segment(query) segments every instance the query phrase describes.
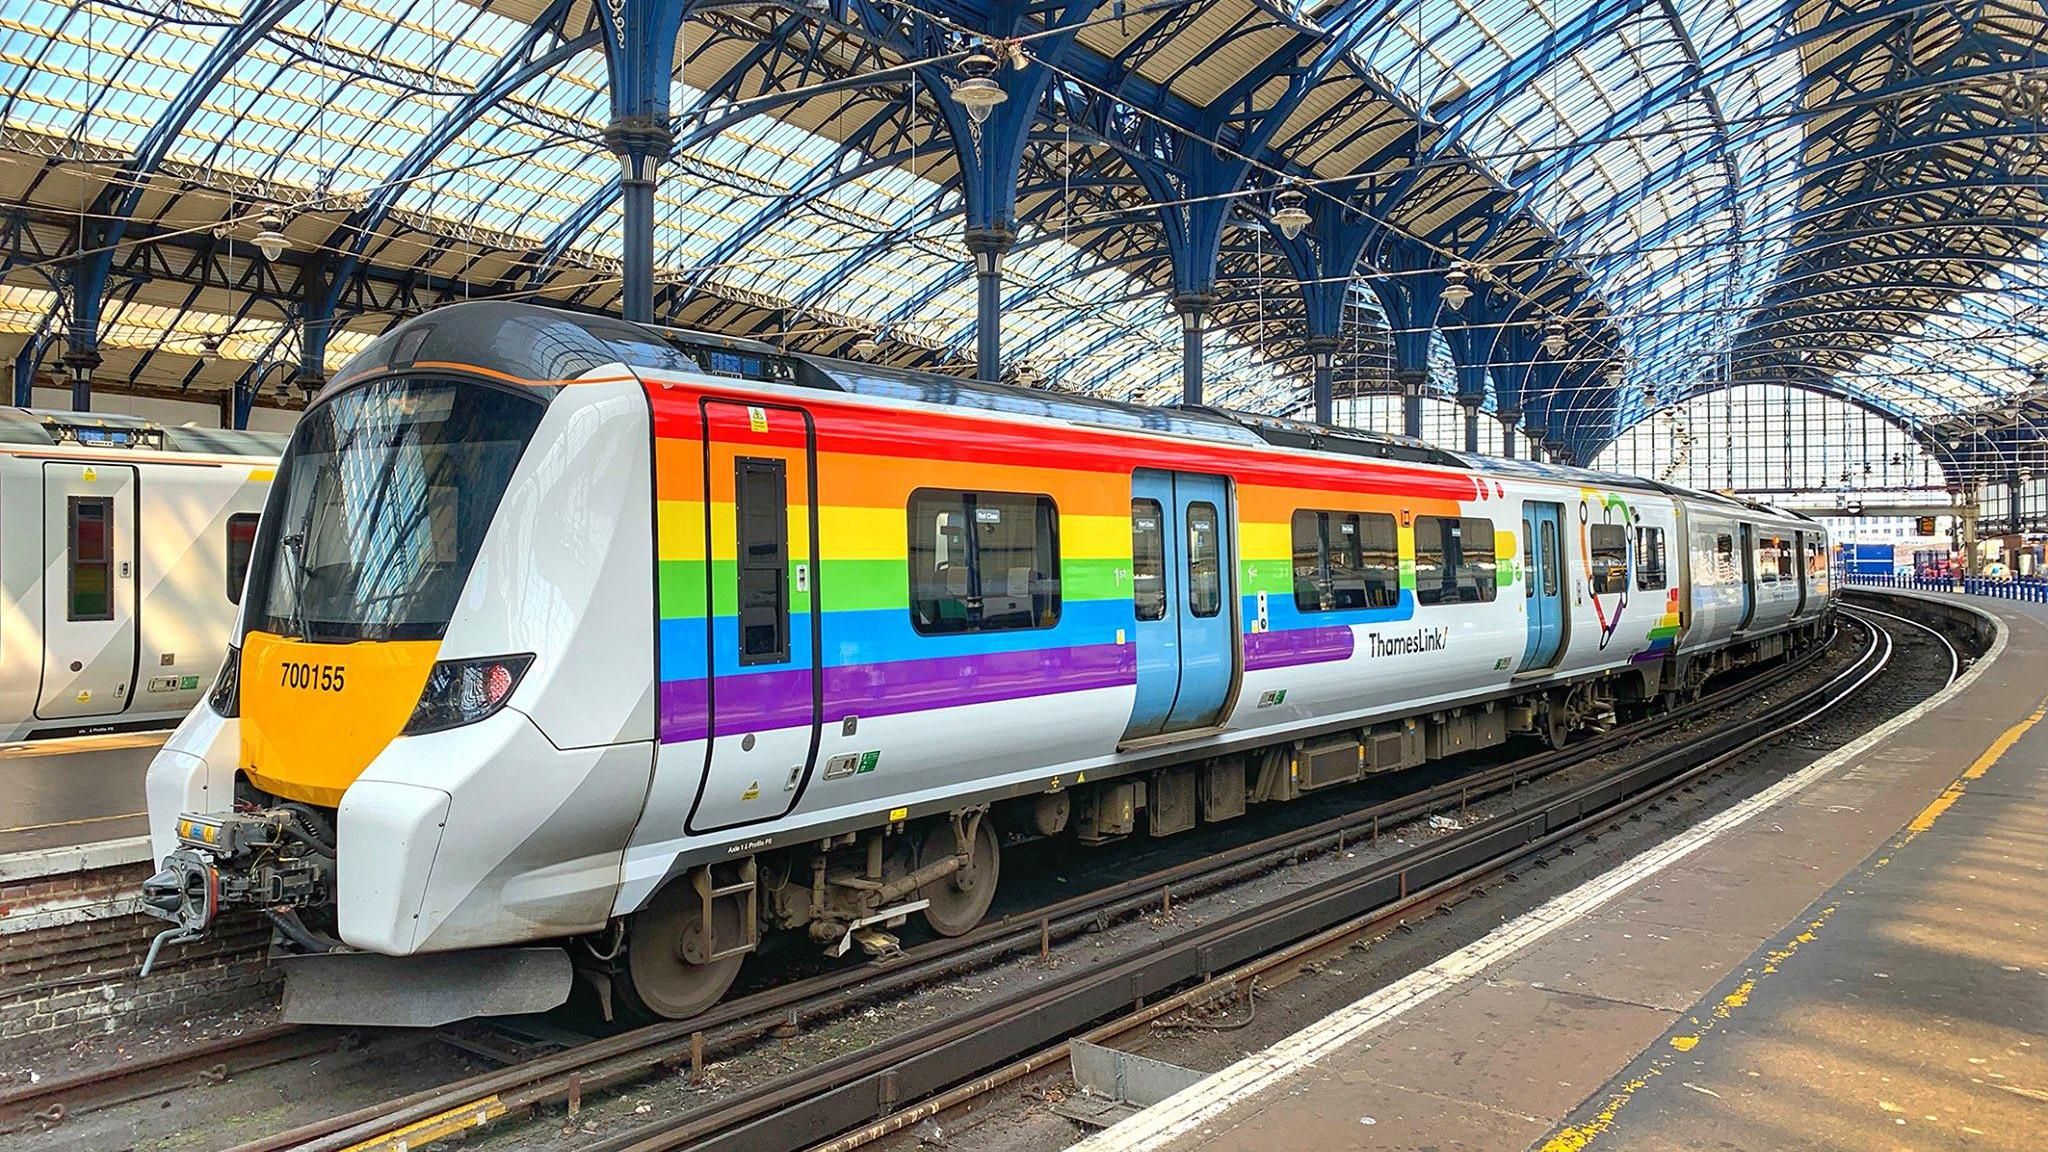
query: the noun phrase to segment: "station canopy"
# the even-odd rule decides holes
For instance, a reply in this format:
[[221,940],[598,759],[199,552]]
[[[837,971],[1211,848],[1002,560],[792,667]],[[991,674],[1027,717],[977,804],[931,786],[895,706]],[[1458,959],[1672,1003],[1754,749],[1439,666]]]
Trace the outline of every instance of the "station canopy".
[[[1931,429],[2026,418],[2043,381],[2039,116],[2048,109],[2039,6],[1749,0],[1210,0],[1191,5],[1104,1],[1057,59],[1026,150],[1017,200],[1018,244],[1005,266],[1003,356],[1011,371],[1057,388],[1144,402],[1174,401],[1182,371],[1173,258],[1157,195],[1255,112],[1264,123],[1217,260],[1218,332],[1209,339],[1209,397],[1223,405],[1288,415],[1308,404],[1307,316],[1299,268],[1267,221],[1273,188],[1289,182],[1343,203],[1373,230],[1342,308],[1340,385],[1356,393],[1390,386],[1407,317],[1386,288],[1458,263],[1474,274],[1489,331],[1560,323],[1570,342],[1544,404],[1569,411],[1583,458],[1656,407],[1729,384],[1790,381]],[[78,0],[16,0],[0,18],[0,198],[12,206],[0,299],[0,349],[57,361],[81,248],[117,224],[100,330],[102,387],[216,392],[233,384],[282,388],[300,360],[312,301],[334,305],[325,371],[405,314],[464,296],[512,296],[615,309],[622,237],[605,61],[589,0]],[[680,325],[774,338],[807,350],[958,373],[973,370],[976,285],[962,235],[962,177],[934,79],[950,62],[912,68],[875,18],[934,20],[972,46],[979,8],[835,1],[832,6],[704,6],[686,23],[671,100],[680,144],[662,171],[655,239],[658,317]],[[268,260],[252,239],[275,211],[290,245]],[[1432,387],[1453,390],[1452,360],[1436,345]],[[1440,327],[1481,320],[1439,310]]]

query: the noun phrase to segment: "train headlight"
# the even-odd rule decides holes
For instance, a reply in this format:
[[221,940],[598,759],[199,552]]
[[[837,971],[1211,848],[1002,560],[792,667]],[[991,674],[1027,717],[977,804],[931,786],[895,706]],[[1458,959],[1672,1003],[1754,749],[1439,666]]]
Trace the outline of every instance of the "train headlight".
[[239,714],[239,680],[240,648],[232,645],[228,648],[226,659],[208,696],[208,702],[213,711],[223,718],[236,718]]
[[438,662],[429,673],[420,698],[402,734],[411,735],[430,733],[478,722],[497,712],[510,696],[534,658],[529,654]]

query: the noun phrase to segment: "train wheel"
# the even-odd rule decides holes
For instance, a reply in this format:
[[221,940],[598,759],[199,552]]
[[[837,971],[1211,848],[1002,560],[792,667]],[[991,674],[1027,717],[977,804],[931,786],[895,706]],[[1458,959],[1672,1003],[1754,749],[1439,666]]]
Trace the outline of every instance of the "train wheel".
[[[918,890],[919,897],[930,901],[923,914],[934,933],[955,938],[973,929],[985,916],[992,902],[1000,870],[1000,851],[989,819],[985,816],[975,821],[974,844],[967,863],[960,869]],[[956,841],[951,827],[942,824],[934,827],[920,846],[915,866],[922,867],[951,854]]]
[[1553,696],[1541,709],[1541,734],[1547,747],[1554,750],[1564,748],[1569,742],[1573,727],[1568,706],[1563,696]]
[[[702,964],[688,960],[687,951],[696,951],[703,928],[696,895],[688,883],[678,882],[667,885],[629,924],[622,972],[614,979],[615,987],[628,1008],[647,1018],[686,1019],[706,1011],[722,998],[735,979],[744,957],[736,954]],[[742,927],[730,905],[714,905],[714,915],[733,922],[714,926],[727,940],[740,938]]]

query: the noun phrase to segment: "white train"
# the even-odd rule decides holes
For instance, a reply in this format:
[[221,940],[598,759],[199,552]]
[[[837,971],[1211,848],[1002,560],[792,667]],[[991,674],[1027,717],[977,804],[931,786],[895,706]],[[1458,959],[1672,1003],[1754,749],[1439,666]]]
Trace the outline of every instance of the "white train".
[[219,668],[283,436],[159,425],[134,418],[0,408],[0,610],[0,741],[172,727],[200,701]]
[[413,1023],[558,1004],[579,970],[637,1012],[684,1018],[715,1002],[767,930],[803,929],[830,950],[889,947],[885,931],[917,914],[939,933],[966,932],[987,910],[1005,843],[1036,835],[1099,843],[1139,831],[1167,835],[1268,802],[1533,732],[1555,743],[1696,691],[1710,672],[1818,641],[1830,603],[1825,530],[1798,515],[1619,476],[1453,454],[1308,424],[1210,411],[1148,409],[783,354],[754,344],[492,301],[450,307],[397,326],[341,371],[298,425],[263,519],[236,641],[217,687],[166,745],[148,774],[152,835],[163,866],[144,899],[185,940],[236,906],[265,909],[291,944],[286,1011],[301,1020]]

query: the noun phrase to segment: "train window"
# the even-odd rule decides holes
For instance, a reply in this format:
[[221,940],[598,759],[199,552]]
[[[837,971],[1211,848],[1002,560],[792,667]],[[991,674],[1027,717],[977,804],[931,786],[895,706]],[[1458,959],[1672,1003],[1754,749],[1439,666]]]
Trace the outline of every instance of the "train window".
[[912,626],[921,634],[931,635],[1053,627],[1061,615],[1061,596],[1056,509],[1050,497],[1041,495],[920,489],[912,493],[908,504]]
[[230,516],[226,525],[226,586],[229,602],[236,604],[240,603],[250,561],[253,554],[259,518],[257,513],[241,513]]
[[740,665],[784,663],[790,659],[789,555],[786,465],[782,460],[740,457],[736,462],[735,517],[738,536],[737,589]]
[[1542,543],[1542,580],[1543,594],[1547,597],[1557,597],[1561,592],[1561,556],[1557,522],[1547,518],[1541,525]]
[[[1496,596],[1494,531],[1491,520],[1480,518],[1452,518],[1420,516],[1413,521],[1416,546],[1416,596],[1422,604],[1489,602]],[[1555,575],[1546,559],[1545,578],[1547,594],[1555,593]],[[1546,521],[1546,554],[1555,556],[1554,539],[1548,535],[1553,527]]]
[[67,618],[72,621],[114,620],[112,539],[113,499],[105,497],[71,497],[68,506],[68,551]]
[[1720,534],[1715,537],[1715,557],[1717,582],[1729,582],[1736,579],[1736,572],[1734,546],[1732,537],[1726,534]]
[[1399,563],[1396,524],[1392,515],[1297,510],[1292,517],[1296,606],[1301,612],[1391,607],[1399,602]]
[[1757,541],[1757,566],[1759,580],[1764,583],[1774,583],[1778,581],[1780,574],[1778,559],[1778,542],[1770,538],[1762,538]]
[[1664,530],[1659,527],[1636,527],[1636,586],[1647,591],[1667,588],[1667,566]]
[[1216,506],[1207,502],[1194,502],[1189,504],[1186,512],[1189,610],[1195,618],[1210,618],[1219,614],[1223,601],[1220,533]]
[[1621,524],[1589,524],[1590,562],[1589,580],[1594,594],[1600,595],[1624,592],[1627,586],[1627,531]]
[[1131,503],[1133,542],[1133,597],[1137,620],[1155,621],[1165,619],[1167,607],[1165,545],[1162,507],[1155,499],[1134,499]]
[[1530,520],[1523,519],[1524,537],[1522,542],[1523,560],[1522,568],[1525,599],[1531,599],[1535,596],[1536,581],[1535,560],[1534,556],[1535,536]]

